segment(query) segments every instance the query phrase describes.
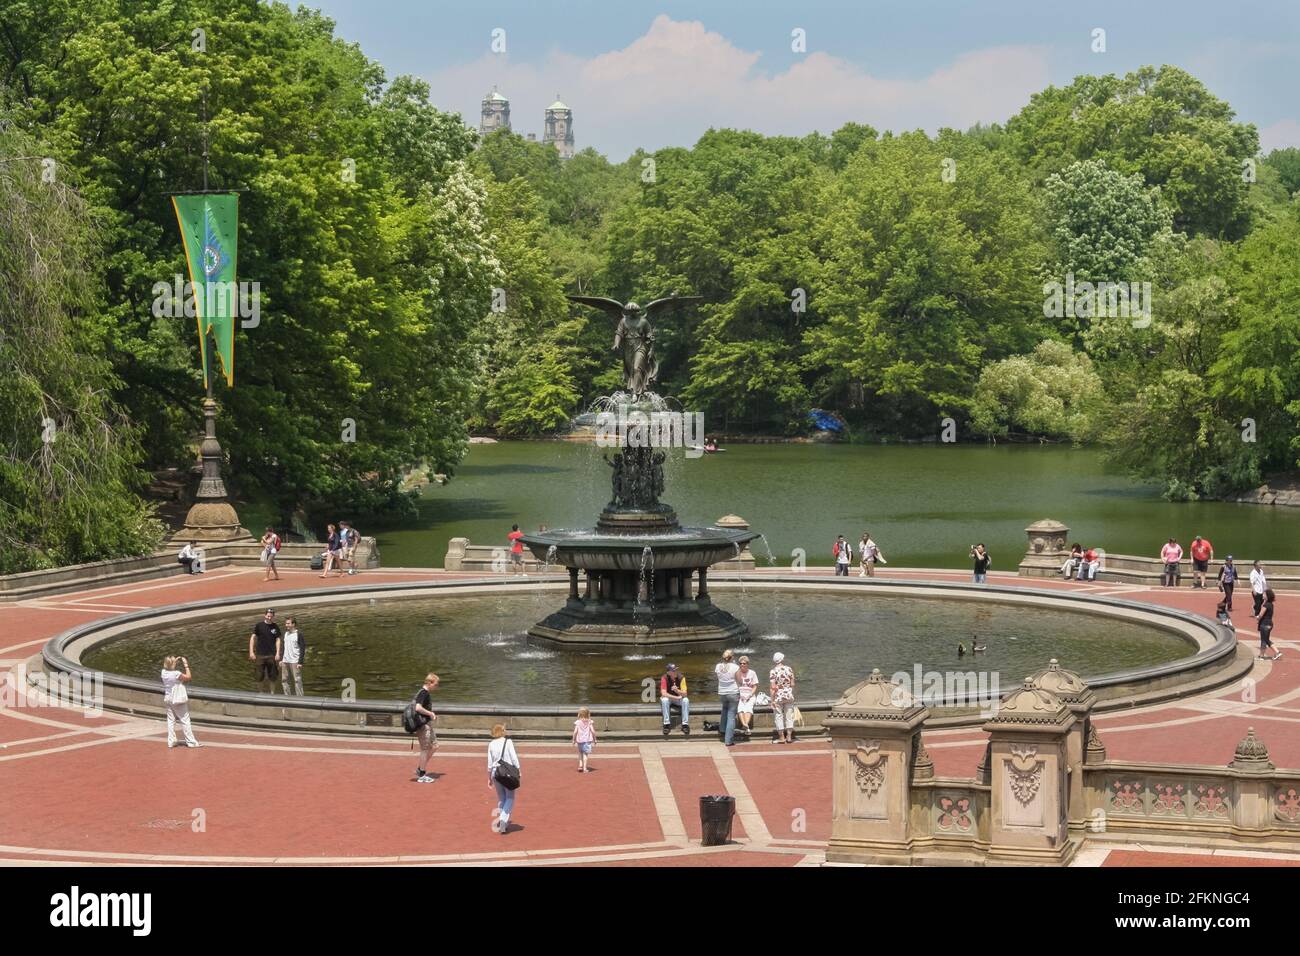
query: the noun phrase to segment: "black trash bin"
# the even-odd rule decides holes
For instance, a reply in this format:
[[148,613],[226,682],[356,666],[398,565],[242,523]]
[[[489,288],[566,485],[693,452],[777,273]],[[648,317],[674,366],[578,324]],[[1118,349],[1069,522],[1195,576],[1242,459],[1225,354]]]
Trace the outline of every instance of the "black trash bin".
[[724,845],[730,842],[732,825],[735,809],[735,797],[720,794],[719,796],[701,796],[700,801],[700,810],[703,847]]

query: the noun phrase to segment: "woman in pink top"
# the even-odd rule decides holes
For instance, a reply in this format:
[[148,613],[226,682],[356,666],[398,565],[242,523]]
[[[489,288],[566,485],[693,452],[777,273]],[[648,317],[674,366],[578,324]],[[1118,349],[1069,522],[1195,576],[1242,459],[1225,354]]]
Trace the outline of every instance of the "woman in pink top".
[[579,772],[589,772],[587,764],[589,755],[594,747],[596,736],[593,722],[590,717],[590,710],[586,707],[581,707],[578,713],[578,717],[574,725],[573,742],[577,748],[579,756]]
[[1171,537],[1168,542],[1161,550],[1161,558],[1165,565],[1162,582],[1163,586],[1174,586],[1179,574],[1179,563],[1183,554],[1181,546],[1177,544],[1176,539]]

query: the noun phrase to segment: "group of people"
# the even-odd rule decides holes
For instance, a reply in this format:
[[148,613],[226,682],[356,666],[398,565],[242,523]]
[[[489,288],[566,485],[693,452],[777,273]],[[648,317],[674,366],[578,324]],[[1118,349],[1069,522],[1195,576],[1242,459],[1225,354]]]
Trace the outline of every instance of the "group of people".
[[[727,649],[714,669],[721,714],[716,730],[721,741],[728,747],[733,746],[737,730],[748,739],[752,733],[755,706],[771,706],[775,725],[773,743],[794,743],[794,727],[800,719],[795,702],[795,673],[781,652],[774,653],[768,680],[768,694],[758,692],[759,677],[751,667],[748,655],[735,656],[733,650]],[[671,712],[674,708],[680,711],[682,734],[690,736],[690,701],[686,679],[676,664],[670,663],[660,679],[660,701],[664,736],[671,732]]]
[[[1257,623],[1260,645],[1258,656],[1260,660],[1275,661],[1283,655],[1272,643],[1271,636],[1274,625],[1275,593],[1268,583],[1266,574],[1260,561],[1256,560],[1252,564],[1249,580],[1252,599],[1252,616]],[[1218,589],[1222,596],[1216,607],[1216,617],[1220,624],[1229,627],[1234,626],[1229,614],[1233,609],[1233,596],[1238,574],[1232,555],[1227,555],[1217,577]]]
[[[887,564],[888,563],[879,547],[872,538],[869,532],[864,531],[858,547],[859,577],[872,577],[877,563]],[[847,576],[854,557],[853,546],[840,534],[833,546],[832,553],[835,565],[836,576]]]
[[337,526],[332,523],[327,525],[326,550],[322,552],[323,566],[320,578],[326,578],[332,570],[336,572],[336,576],[342,576],[344,572],[343,566],[348,565],[346,574],[353,575],[357,573],[355,551],[360,542],[360,533],[347,521],[340,521]]
[[[487,769],[489,786],[495,791],[497,802],[491,825],[494,832],[508,833],[517,792],[521,785],[521,764],[515,747],[503,722],[493,725],[487,751]],[[409,733],[414,734],[419,747],[419,761],[415,774],[415,781],[424,784],[434,783],[438,779],[428,772],[432,758],[437,749],[437,739],[434,727],[437,715],[432,706],[432,696],[441,684],[437,673],[429,672],[408,707],[408,715],[404,717],[404,725]],[[586,759],[595,743],[595,733],[589,710],[583,707],[575,724],[574,739],[579,751],[579,771],[587,772]]]
[[1060,569],[1066,581],[1073,578],[1079,581],[1094,581],[1101,564],[1101,552],[1097,549],[1090,547],[1086,549],[1077,542],[1072,545],[1070,553]]

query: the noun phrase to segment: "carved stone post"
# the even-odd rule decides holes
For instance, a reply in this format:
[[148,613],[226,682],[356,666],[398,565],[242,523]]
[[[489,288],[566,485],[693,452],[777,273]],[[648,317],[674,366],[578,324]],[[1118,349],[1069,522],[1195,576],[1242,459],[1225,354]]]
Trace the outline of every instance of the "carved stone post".
[[1070,838],[1068,823],[1068,736],[1078,720],[1060,699],[1026,679],[1023,687],[1002,699],[997,715],[983,726],[990,735],[991,815],[989,865],[1066,865],[1078,848],[1078,841]]
[[1088,823],[1088,812],[1084,787],[1083,767],[1090,737],[1094,734],[1091,727],[1090,714],[1097,696],[1076,673],[1061,668],[1056,659],[1051,659],[1047,668],[1036,673],[1030,678],[1034,685],[1060,699],[1077,719],[1067,738],[1067,768],[1069,783],[1068,819],[1071,830],[1082,831]]
[[1269,757],[1267,747],[1255,734],[1254,728],[1249,726],[1247,736],[1237,745],[1233,761],[1227,766],[1235,772],[1233,786],[1234,792],[1232,830],[1234,835],[1258,839],[1261,832],[1272,828],[1274,814],[1272,773],[1275,768]]
[[242,540],[250,538],[249,532],[240,526],[237,514],[228,500],[220,469],[223,453],[216,436],[217,403],[210,397],[203,402],[203,413],[205,421],[205,437],[201,445],[202,474],[194,503],[187,514],[185,526],[174,536],[174,540],[194,540],[200,543]]
[[1069,552],[1068,538],[1070,529],[1060,522],[1052,519],[1043,519],[1033,523],[1025,529],[1028,539],[1028,549],[1019,566],[1020,576],[1043,577],[1051,577],[1058,574]]
[[900,686],[887,681],[877,668],[868,679],[847,690],[822,722],[833,740],[833,811],[832,832],[827,851],[827,861],[869,864],[909,864],[913,839],[910,790],[913,773],[912,761],[920,746],[918,738],[929,711]]

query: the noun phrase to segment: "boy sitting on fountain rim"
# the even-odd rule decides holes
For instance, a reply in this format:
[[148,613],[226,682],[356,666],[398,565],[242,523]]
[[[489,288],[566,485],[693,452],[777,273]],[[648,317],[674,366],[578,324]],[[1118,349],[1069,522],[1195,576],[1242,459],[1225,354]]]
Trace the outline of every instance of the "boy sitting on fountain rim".
[[670,663],[660,681],[660,698],[663,721],[663,733],[666,737],[671,731],[670,707],[677,706],[681,712],[682,731],[684,735],[690,735],[689,716],[689,702],[686,679],[679,671],[676,664]]

